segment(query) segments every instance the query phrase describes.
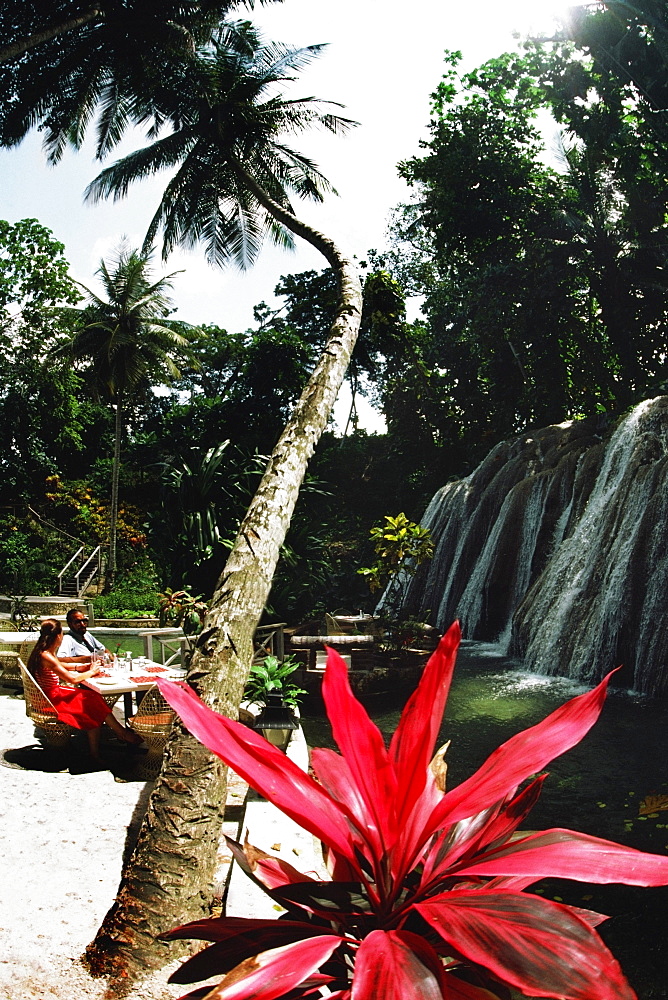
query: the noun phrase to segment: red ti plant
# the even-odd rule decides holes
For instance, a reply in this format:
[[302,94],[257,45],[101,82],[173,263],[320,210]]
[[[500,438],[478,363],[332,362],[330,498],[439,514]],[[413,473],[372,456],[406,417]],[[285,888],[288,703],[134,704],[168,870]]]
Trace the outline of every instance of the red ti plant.
[[468,780],[445,792],[442,764],[429,767],[452,676],[460,635],[457,623],[450,628],[426,666],[419,685],[405,707],[389,747],[351,691],[344,661],[330,649],[322,693],[340,754],[322,748],[312,752],[314,780],[253,731],[206,708],[188,686],[159,681],[161,690],[190,731],[264,796],[324,843],[331,881],[319,881],[249,846],[233,845],[233,852],[247,873],[287,912],[278,919],[214,918],[185,925],[169,933],[166,938],[198,938],[214,943],[184,963],[171,980],[187,984],[222,975],[218,986],[200,988],[187,996],[223,1000],[267,1000],[324,996],[347,1000],[508,1000],[511,989],[528,996],[580,1000],[631,1000],[635,997],[618,964],[593,928],[606,917],[522,891],[546,875],[597,883],[621,882],[645,886],[668,884],[668,857],[650,855],[574,831],[555,829],[522,834],[517,831],[539,796],[545,775],[535,775],[584,736],[599,716],[609,679],[557,709],[543,721],[506,741]]

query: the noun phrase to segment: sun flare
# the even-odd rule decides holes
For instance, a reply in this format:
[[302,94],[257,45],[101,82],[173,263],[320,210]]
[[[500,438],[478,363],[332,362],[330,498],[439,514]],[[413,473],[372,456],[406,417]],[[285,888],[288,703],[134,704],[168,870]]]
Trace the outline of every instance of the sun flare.
[[[509,0],[504,6],[504,18],[509,26],[523,33],[528,32],[534,32],[549,33],[554,26],[555,21],[563,19],[574,5],[572,0]],[[486,2],[483,7],[487,6]]]

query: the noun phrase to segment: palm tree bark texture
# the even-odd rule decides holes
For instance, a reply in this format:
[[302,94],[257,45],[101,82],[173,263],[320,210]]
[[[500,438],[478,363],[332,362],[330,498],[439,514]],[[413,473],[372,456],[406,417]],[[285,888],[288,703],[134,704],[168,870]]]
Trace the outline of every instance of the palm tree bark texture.
[[[273,452],[258,489],[248,509],[214,595],[212,605],[196,647],[187,681],[210,707],[227,716],[236,717],[252,659],[252,640],[269,592],[279,553],[288,529],[308,462],[325,428],[352,353],[361,318],[362,291],[356,269],[329,239],[297,220],[266,195],[246,173],[244,179],[261,203],[281,222],[323,252],[339,278],[340,306],[321,356]],[[135,850],[123,875],[118,897],[85,955],[91,972],[118,980],[135,977],[164,964],[185,950],[183,942],[161,942],[158,936],[176,925],[210,914],[217,850],[222,824],[227,774],[220,760],[210,754],[180,725],[176,725],[166,751],[162,769],[151,796]]]

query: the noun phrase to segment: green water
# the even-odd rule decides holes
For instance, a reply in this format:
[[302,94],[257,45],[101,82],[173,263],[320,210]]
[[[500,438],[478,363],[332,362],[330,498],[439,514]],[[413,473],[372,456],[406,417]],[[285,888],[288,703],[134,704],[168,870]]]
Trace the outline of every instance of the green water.
[[[95,636],[113,653],[117,653],[121,657],[128,651],[132,652],[133,657],[144,655],[144,638],[137,636],[122,636],[116,637],[111,630],[103,631],[99,630],[95,630]],[[156,653],[159,648],[156,643]]]
[[[529,820],[531,828],[568,827],[659,854],[668,854],[668,810],[644,818],[638,817],[638,804],[648,793],[668,793],[668,701],[650,701],[626,692],[611,692],[600,718],[581,743],[551,764],[542,795]],[[524,673],[516,662],[498,657],[481,644],[467,643],[460,653],[439,742],[452,741],[447,755],[449,788],[471,775],[494,748],[514,734],[538,722],[558,706],[584,689],[567,680]],[[618,959],[641,1000],[667,1000],[668,992],[668,888],[646,889],[622,886],[593,886],[581,883],[545,880],[537,887],[544,895],[612,915],[599,931]],[[303,725],[309,745],[334,746],[325,718],[304,718]],[[394,731],[401,711],[398,707],[376,706],[368,710],[387,738]]]

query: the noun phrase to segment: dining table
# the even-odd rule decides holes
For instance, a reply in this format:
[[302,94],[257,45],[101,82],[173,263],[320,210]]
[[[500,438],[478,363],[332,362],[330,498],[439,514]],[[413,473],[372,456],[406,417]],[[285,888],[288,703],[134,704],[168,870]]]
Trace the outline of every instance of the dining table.
[[103,666],[101,672],[83,682],[82,685],[96,691],[106,699],[113,695],[124,696],[124,711],[126,720],[133,715],[132,696],[144,693],[154,686],[158,678],[174,681],[183,681],[188,671],[179,667],[169,666],[141,657],[132,660],[132,669],[127,670],[124,661],[120,661],[115,667]]

